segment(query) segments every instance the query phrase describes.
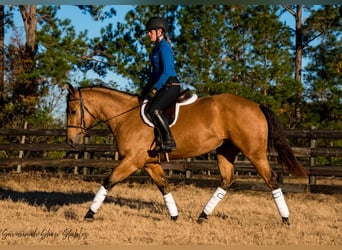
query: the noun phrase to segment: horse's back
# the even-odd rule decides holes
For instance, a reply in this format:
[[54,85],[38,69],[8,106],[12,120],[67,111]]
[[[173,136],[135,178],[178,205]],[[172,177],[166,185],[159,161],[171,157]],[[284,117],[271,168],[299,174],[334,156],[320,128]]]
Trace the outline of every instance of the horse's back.
[[194,116],[200,116],[202,121],[203,122],[217,133],[219,137],[234,141],[235,145],[240,146],[250,140],[267,140],[267,122],[265,117],[260,108],[259,104],[246,98],[229,93],[225,93],[221,94],[200,98],[193,110],[192,114],[197,114]]
[[208,110],[211,115],[216,115],[220,119],[226,119],[228,118],[231,122],[235,121],[240,122],[247,119],[253,119],[260,120],[258,119],[266,120],[260,108],[259,104],[246,98],[234,94],[228,93],[224,93],[222,94],[214,95],[206,97],[200,98],[198,102],[199,109],[203,111],[202,114],[205,115],[204,110]]
[[224,107],[232,107],[254,109],[259,109],[259,105],[255,102],[244,97],[230,93],[221,93],[223,94],[214,95],[202,98],[203,99],[212,99],[212,101],[217,103],[223,106]]

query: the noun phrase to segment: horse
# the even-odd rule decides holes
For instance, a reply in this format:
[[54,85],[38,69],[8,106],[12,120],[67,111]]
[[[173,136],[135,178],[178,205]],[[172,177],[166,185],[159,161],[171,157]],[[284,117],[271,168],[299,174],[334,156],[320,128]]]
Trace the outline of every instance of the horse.
[[[240,152],[246,156],[253,165],[270,190],[283,224],[289,224],[289,210],[283,193],[277,182],[277,175],[271,168],[267,158],[267,152],[272,152],[277,154],[278,163],[295,175],[303,177],[307,175],[305,168],[298,162],[288,142],[281,123],[277,117],[271,110],[248,99],[229,93],[215,95],[198,98],[195,102],[180,109],[177,123],[170,128],[177,145],[176,150],[169,153],[170,160],[199,156],[215,150],[220,177],[218,186],[204,207],[197,220],[198,223],[207,222],[210,214],[224,197],[234,181],[234,161]],[[96,122],[103,122],[113,134],[121,158],[120,162],[104,180],[97,192],[84,218],[86,220],[93,221],[95,216],[110,190],[117,184],[138,170],[144,168],[157,186],[162,195],[171,220],[178,220],[178,209],[169,187],[166,175],[162,167],[160,156],[150,153],[151,145],[155,138],[154,129],[146,125],[141,118],[140,113],[141,102],[138,96],[113,89],[99,86],[85,87],[74,89],[71,84],[67,84],[67,133],[66,137],[67,143],[74,147],[83,143],[83,139],[89,129],[93,127]]]

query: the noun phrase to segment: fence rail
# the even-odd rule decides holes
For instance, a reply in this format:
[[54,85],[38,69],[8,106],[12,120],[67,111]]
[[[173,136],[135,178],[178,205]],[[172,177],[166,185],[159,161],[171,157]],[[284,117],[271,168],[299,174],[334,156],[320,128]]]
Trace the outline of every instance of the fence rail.
[[[61,173],[71,169],[72,174],[81,174],[84,179],[100,179],[112,169],[116,167],[120,161],[118,153],[110,131],[106,129],[95,129],[88,131],[86,143],[74,148],[65,143],[66,129],[0,129],[0,170],[7,171],[15,169],[19,172],[34,167],[38,167],[42,169],[58,168]],[[278,174],[278,181],[283,184],[285,190],[296,192],[303,191],[334,193],[342,193],[342,166],[341,162],[342,154],[342,148],[336,146],[338,140],[342,140],[342,130],[287,130],[286,134],[289,139],[308,140],[306,147],[293,147],[293,151],[307,169],[310,177],[300,183],[293,184],[296,177],[291,175],[272,160],[272,156],[270,154],[271,166]],[[198,185],[217,185],[219,178],[216,160],[198,160],[198,158],[192,158],[165,162],[161,165],[168,173],[170,181],[177,182],[194,183]],[[240,189],[267,190],[266,186],[261,182],[253,166],[243,156],[235,161],[235,171],[237,178],[237,183],[231,188]],[[328,157],[337,159],[337,165],[321,166],[316,164],[316,157]],[[143,171],[139,171],[134,175],[130,176],[127,181],[145,181],[149,179]],[[322,185],[317,183],[317,178],[325,178],[336,180],[334,184]],[[331,140],[329,147],[317,147],[317,140]],[[93,143],[89,138],[106,138],[107,143]],[[292,180],[290,184],[284,181],[284,178]],[[60,152],[57,156],[50,156],[54,152]],[[208,153],[213,155],[215,152]]]

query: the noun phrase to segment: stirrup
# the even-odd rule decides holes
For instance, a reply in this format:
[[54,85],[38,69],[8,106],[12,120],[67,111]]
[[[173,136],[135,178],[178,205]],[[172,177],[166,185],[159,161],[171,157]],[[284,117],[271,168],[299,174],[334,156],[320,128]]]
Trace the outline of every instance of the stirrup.
[[155,142],[155,146],[153,150],[154,151],[157,153],[169,153],[175,150],[176,150],[176,144],[173,138],[172,137],[168,140],[168,144],[165,145],[163,141],[161,136],[156,136],[154,140]]
[[161,144],[161,148],[162,152],[167,153],[169,153],[175,150],[176,150],[176,145],[174,141],[169,141],[169,144],[165,145],[164,144],[164,143]]

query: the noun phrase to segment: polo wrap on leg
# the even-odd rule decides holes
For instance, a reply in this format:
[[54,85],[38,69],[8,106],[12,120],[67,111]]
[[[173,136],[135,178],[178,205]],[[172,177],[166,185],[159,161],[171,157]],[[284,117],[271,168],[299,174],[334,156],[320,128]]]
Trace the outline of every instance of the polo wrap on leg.
[[279,213],[282,218],[288,218],[289,216],[289,210],[287,205],[283,194],[281,189],[279,188],[272,191],[273,198],[276,205]]
[[178,210],[175,202],[171,193],[169,193],[163,196],[165,204],[168,210],[170,216],[173,217],[178,216]]
[[105,186],[101,186],[96,194],[92,203],[89,209],[95,213],[96,213],[98,209],[99,209],[103,202],[108,192],[108,190],[103,187]]
[[204,208],[203,211],[206,215],[210,215],[218,204],[224,197],[226,195],[226,191],[220,187],[218,187],[215,192],[214,192],[212,196],[207,203]]

